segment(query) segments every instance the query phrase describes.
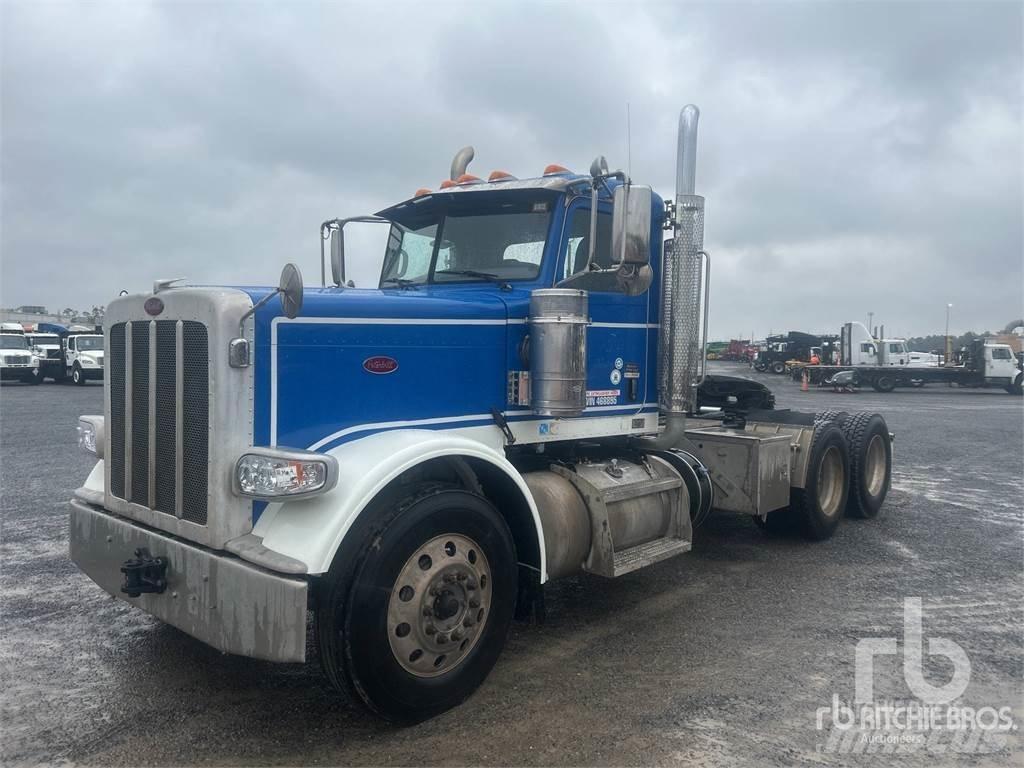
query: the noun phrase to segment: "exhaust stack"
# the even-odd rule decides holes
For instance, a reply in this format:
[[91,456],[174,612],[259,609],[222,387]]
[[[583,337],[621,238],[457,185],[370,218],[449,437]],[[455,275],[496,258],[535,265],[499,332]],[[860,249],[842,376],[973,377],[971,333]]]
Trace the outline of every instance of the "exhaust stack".
[[679,123],[675,215],[673,238],[663,257],[659,363],[659,405],[668,422],[664,440],[673,439],[681,434],[685,424],[685,415],[696,409],[696,388],[699,382],[697,374],[702,355],[700,339],[701,311],[701,279],[703,248],[704,198],[695,194],[696,146],[699,111],[695,105],[687,105],[681,110]]
[[[695,194],[697,128],[700,110],[694,105],[687,105],[680,112],[677,152],[677,184],[672,226],[673,236],[664,249],[662,268],[662,297],[659,336],[659,408],[665,419],[665,429],[653,442],[655,447],[662,449],[676,447],[684,441],[686,428],[686,414],[695,412],[697,405],[698,365],[704,368],[700,329],[701,315],[701,261],[707,257],[703,250],[704,198]],[[705,308],[705,336],[707,317]]]

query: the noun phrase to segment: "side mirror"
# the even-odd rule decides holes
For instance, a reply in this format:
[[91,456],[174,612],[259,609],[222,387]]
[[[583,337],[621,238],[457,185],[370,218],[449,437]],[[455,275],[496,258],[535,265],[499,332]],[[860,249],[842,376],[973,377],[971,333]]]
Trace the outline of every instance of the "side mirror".
[[303,285],[301,273],[295,263],[287,263],[282,271],[278,290],[281,296],[282,310],[289,319],[293,319],[300,313],[303,302]]
[[639,265],[649,264],[649,256],[651,221],[652,191],[650,187],[624,184],[614,189],[612,220],[612,255],[618,258],[620,264]]
[[332,277],[335,285],[343,285],[345,281],[344,242],[344,231],[340,228],[332,228],[330,231],[330,250]]

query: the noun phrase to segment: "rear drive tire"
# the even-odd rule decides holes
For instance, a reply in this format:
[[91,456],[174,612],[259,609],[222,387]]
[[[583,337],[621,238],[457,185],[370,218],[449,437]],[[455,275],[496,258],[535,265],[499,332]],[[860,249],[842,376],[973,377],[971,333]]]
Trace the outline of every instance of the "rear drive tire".
[[892,448],[887,425],[882,415],[859,411],[851,417],[841,426],[849,446],[850,468],[850,483],[847,512],[850,516],[867,519],[874,518],[880,510],[891,484]]
[[[364,525],[358,541],[340,551],[318,598],[316,631],[323,667],[332,683],[352,691],[370,710],[387,719],[405,724],[425,720],[460,704],[486,679],[503,648],[515,605],[518,575],[514,545],[507,523],[490,502],[481,496],[444,483],[426,483],[414,486],[401,498],[382,498],[367,512],[375,515],[372,525]],[[354,566],[349,557],[358,552]]]
[[785,372],[786,368],[784,361],[776,361],[771,364],[771,371],[775,374],[781,375]]
[[847,442],[841,429],[834,424],[826,424],[816,428],[810,451],[805,488],[792,488],[790,496],[790,509],[795,518],[799,521],[807,538],[816,541],[824,540],[831,537],[842,519],[849,491],[850,465]]
[[850,416],[848,412],[835,409],[827,409],[816,414],[814,422],[816,426],[834,422],[841,426]]
[[872,383],[873,388],[878,392],[887,393],[893,391],[896,386],[896,381],[894,377],[886,375],[882,375],[875,379]]

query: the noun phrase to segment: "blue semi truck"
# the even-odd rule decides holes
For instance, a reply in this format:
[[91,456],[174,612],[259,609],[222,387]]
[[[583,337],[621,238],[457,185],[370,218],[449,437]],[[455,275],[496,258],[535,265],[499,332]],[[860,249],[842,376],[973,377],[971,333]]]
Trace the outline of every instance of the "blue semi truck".
[[[305,288],[296,267],[287,264],[277,288],[189,287],[158,280],[151,294],[121,297],[106,308],[105,413],[79,419],[79,443],[99,460],[71,502],[70,556],[100,587],[223,651],[283,662],[304,662],[307,652],[307,615],[313,613],[317,653],[328,679],[382,716],[401,723],[422,720],[459,704],[483,681],[497,660],[514,616],[542,615],[545,583],[584,572],[614,579],[689,550],[696,528],[712,512],[747,515],[764,528],[827,539],[846,513],[872,518],[883,504],[891,477],[892,437],[878,414],[804,414],[772,409],[772,397],[755,383],[708,377],[704,367],[710,260],[703,248],[703,198],[695,194],[697,109],[692,104],[681,111],[676,196],[667,201],[596,159],[587,175],[550,165],[539,178],[519,179],[498,171],[483,179],[467,173],[472,149],[457,153],[447,181],[372,215],[332,219],[321,225],[321,286]],[[345,226],[351,221],[379,222],[389,229],[378,287],[352,288],[346,278]]]

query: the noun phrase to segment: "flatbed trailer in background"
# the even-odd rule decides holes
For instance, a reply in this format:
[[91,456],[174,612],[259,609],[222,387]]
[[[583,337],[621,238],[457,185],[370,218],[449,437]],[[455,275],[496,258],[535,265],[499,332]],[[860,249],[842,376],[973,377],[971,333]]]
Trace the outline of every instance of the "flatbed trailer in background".
[[977,339],[965,351],[963,364],[951,366],[808,365],[792,367],[792,376],[799,381],[805,374],[810,384],[818,386],[828,385],[838,373],[849,372],[853,374],[851,383],[856,386],[870,386],[878,392],[889,392],[898,387],[911,387],[918,388],[930,383],[972,388],[997,387],[1018,396],[1024,393],[1024,369],[1008,345]]

